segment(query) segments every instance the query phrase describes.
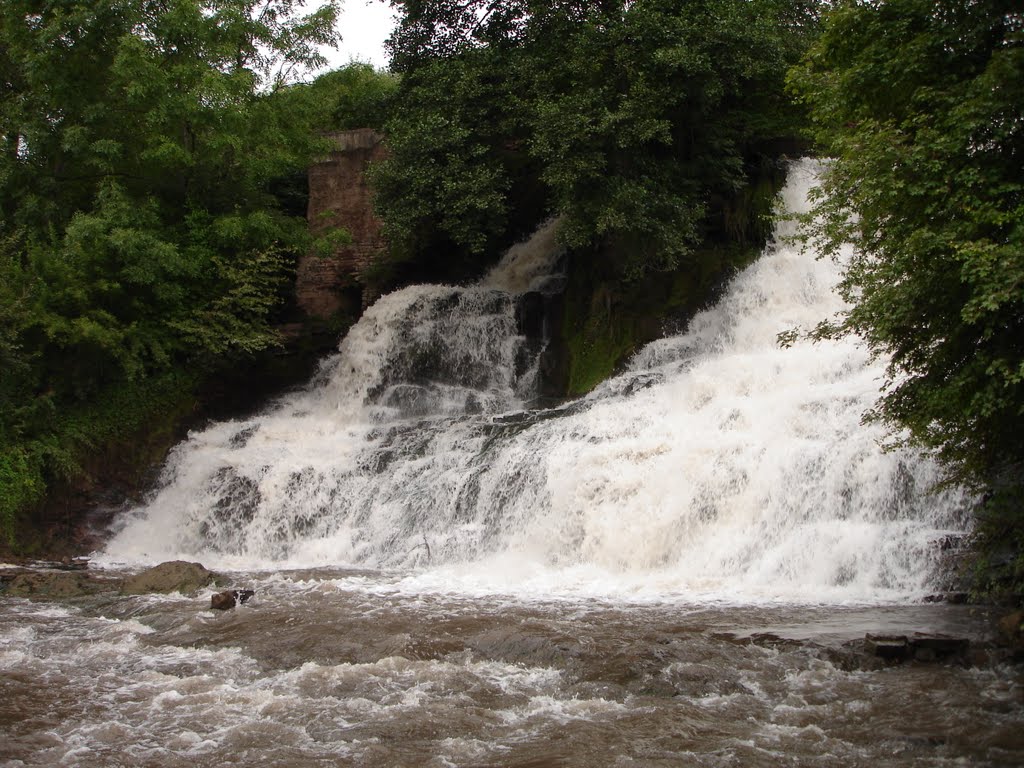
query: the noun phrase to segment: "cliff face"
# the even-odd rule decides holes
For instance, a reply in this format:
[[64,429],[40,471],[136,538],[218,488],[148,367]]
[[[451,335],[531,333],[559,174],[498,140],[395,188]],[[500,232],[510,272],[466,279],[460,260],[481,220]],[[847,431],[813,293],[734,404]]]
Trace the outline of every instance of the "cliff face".
[[367,269],[386,248],[380,220],[373,213],[372,194],[365,174],[370,163],[383,157],[385,153],[381,135],[371,129],[358,129],[330,134],[334,147],[327,158],[309,168],[309,198],[307,216],[311,233],[316,236],[341,226],[351,235],[351,243],[339,247],[329,256],[306,254],[297,264],[296,295],[299,308],[310,319],[327,320],[341,313],[356,314],[375,296],[367,295],[365,276]]

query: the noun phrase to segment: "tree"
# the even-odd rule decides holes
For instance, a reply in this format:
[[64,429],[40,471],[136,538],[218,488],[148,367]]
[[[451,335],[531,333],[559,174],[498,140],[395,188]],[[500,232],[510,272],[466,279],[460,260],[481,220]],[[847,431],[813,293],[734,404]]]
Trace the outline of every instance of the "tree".
[[543,214],[562,213],[567,244],[580,248],[610,244],[617,255],[616,273],[629,278],[674,266],[717,228],[722,201],[732,201],[748,180],[750,168],[770,153],[769,140],[796,133],[797,115],[783,95],[784,72],[802,50],[801,41],[815,22],[805,3],[776,0],[702,0],[698,2],[583,0],[488,2],[484,0],[405,0],[394,3],[403,15],[389,44],[393,67],[405,75],[387,131],[392,157],[377,173],[378,200],[393,249],[403,258],[417,258],[432,249],[476,259],[532,226]]
[[333,130],[348,130],[362,128],[370,128],[381,130],[391,111],[391,104],[399,84],[399,77],[393,73],[375,70],[370,63],[352,62],[340,68],[321,75],[310,85],[297,88],[314,109],[320,111],[316,121],[321,128]]
[[[821,145],[830,156],[810,230],[832,253],[848,241],[856,247],[839,289],[850,304],[846,312],[817,331],[823,337],[855,332],[876,352],[890,357],[889,378],[871,418],[883,419],[944,460],[951,480],[989,488],[998,495],[1020,486],[1024,464],[1024,56],[1024,14],[1013,0],[978,0],[937,3],[926,0],[846,0],[826,14],[824,34],[792,77],[792,86],[811,109]],[[1016,510],[1019,545],[1024,542],[1020,499]]]
[[73,416],[79,409],[95,409],[115,392],[133,388],[142,402],[158,377],[180,369],[198,369],[278,343],[271,316],[294,254],[307,247],[305,219],[287,214],[272,193],[274,179],[304,168],[322,147],[313,130],[316,111],[288,86],[297,75],[324,63],[318,47],[336,42],[337,2],[302,16],[297,0],[8,0],[0,6],[0,293],[5,326],[0,334],[0,484],[0,520],[41,492],[48,478],[74,471],[75,454],[103,432],[99,425]]

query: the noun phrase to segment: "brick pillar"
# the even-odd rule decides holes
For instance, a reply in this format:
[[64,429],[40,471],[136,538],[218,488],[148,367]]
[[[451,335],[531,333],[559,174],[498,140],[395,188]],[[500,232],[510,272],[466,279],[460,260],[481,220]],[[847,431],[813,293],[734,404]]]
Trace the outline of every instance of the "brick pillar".
[[309,199],[307,217],[311,234],[318,235],[337,227],[346,228],[353,241],[336,249],[334,253],[325,257],[309,253],[300,259],[297,268],[296,291],[299,308],[311,319],[327,319],[343,310],[357,315],[365,298],[365,271],[386,249],[381,223],[373,212],[371,192],[365,174],[370,163],[383,157],[385,153],[381,135],[370,129],[357,129],[328,135],[335,145],[327,158],[309,168]]

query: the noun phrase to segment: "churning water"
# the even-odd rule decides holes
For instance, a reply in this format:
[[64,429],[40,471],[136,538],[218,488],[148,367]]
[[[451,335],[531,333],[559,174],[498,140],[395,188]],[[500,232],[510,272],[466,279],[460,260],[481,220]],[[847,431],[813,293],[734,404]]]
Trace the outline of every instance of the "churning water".
[[[516,304],[523,291],[542,287],[558,255],[552,222],[474,287],[417,285],[386,296],[370,309],[310,386],[249,421],[219,423],[181,443],[169,461],[163,488],[130,518],[106,550],[111,561],[142,562],[184,557],[221,567],[339,566],[413,569],[423,585],[462,590],[700,595],[748,600],[873,600],[922,595],[933,587],[938,539],[963,529],[965,500],[959,492],[929,493],[937,475],[931,462],[905,452],[882,453],[882,429],[859,423],[878,393],[884,368],[854,339],[779,347],[779,331],[812,326],[842,308],[834,293],[839,267],[779,241],[755,264],[737,276],[718,305],[696,316],[686,333],[654,342],[636,355],[627,370],[582,400],[553,409],[531,409],[540,345],[517,334]],[[797,164],[784,194],[787,207],[800,209],[814,176],[813,164]]]
[[[890,666],[855,652],[867,632],[946,632],[984,643],[990,628],[977,608],[919,602],[936,588],[940,539],[964,531],[967,500],[958,492],[930,493],[936,467],[914,453],[880,451],[881,430],[859,421],[878,393],[884,370],[856,340],[778,346],[778,332],[813,325],[838,310],[836,265],[777,241],[682,333],[640,350],[626,370],[585,398],[548,409],[535,402],[542,341],[519,334],[522,296],[551,289],[559,255],[552,222],[474,287],[414,286],[385,297],[367,311],[311,384],[251,419],[214,424],[175,448],[157,493],[125,517],[98,561],[112,571],[180,557],[229,571],[237,586],[256,589],[255,599],[226,614],[208,610],[210,596],[85,597],[57,605],[0,597],[0,763],[6,766],[729,766],[1010,766],[1024,763],[1024,685],[1018,668],[1000,667],[982,652],[959,664]],[[798,210],[815,175],[813,163],[796,164],[783,196]]]

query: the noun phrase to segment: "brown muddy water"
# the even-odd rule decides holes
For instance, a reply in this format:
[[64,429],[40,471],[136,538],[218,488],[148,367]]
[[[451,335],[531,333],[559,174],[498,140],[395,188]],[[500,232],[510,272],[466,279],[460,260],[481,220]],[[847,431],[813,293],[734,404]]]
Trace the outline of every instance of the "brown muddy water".
[[[7,766],[830,766],[1016,766],[1024,764],[1024,669],[996,661],[984,648],[993,618],[983,609],[942,604],[884,606],[730,605],[609,601],[583,597],[549,601],[411,591],[385,573],[321,570],[232,575],[237,584],[256,588],[255,599],[229,612],[209,611],[210,590],[187,596],[95,597],[48,603],[0,597],[0,764]],[[970,638],[973,648],[965,662],[888,664],[861,654],[865,632],[908,634],[919,630]]]

